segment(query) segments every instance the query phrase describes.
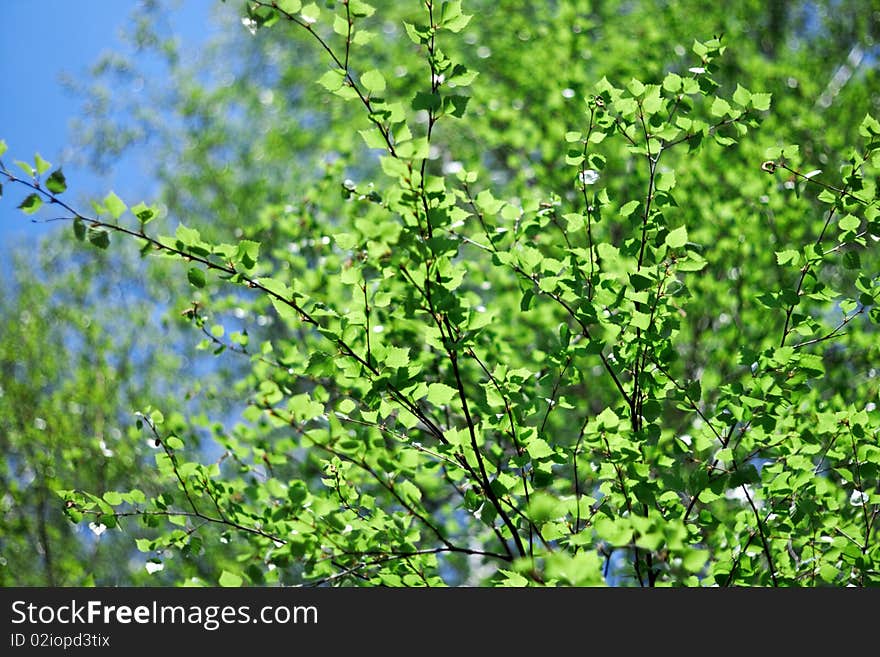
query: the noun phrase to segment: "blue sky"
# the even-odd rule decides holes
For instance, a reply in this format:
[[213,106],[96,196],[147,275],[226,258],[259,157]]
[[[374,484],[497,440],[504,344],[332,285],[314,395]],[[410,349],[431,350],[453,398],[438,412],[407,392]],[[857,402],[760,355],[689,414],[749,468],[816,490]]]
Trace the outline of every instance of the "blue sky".
[[[124,162],[105,177],[100,177],[86,168],[75,166],[66,150],[73,141],[68,125],[82,110],[82,101],[65,90],[61,80],[63,74],[82,79],[103,52],[125,50],[120,35],[140,0],[0,0],[0,138],[7,142],[8,150],[2,159],[10,168],[14,159],[32,161],[35,151],[55,166],[62,165],[76,203],[86,198],[103,197],[111,188],[123,198],[141,199],[154,188],[132,162]],[[49,230],[63,229],[60,224],[33,224],[15,208],[24,194],[7,183],[0,204],[0,259],[8,263],[7,250],[37,237]],[[219,0],[184,0],[167,3],[176,8],[170,15],[171,26],[183,44],[196,50],[209,34],[211,9]]]

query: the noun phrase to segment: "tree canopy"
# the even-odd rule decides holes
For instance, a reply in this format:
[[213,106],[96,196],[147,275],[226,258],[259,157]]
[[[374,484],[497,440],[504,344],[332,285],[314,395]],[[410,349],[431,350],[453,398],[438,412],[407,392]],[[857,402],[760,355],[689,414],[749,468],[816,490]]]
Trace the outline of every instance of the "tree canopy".
[[0,153],[1,192],[30,217],[49,207],[71,226],[46,238],[53,265],[16,264],[16,283],[2,299],[0,433],[4,451],[0,549],[2,582],[266,585],[870,586],[880,582],[878,357],[880,108],[877,93],[878,11],[866,1],[843,13],[834,2],[740,2],[718,7],[692,2],[400,2],[253,0],[218,7],[225,28],[195,64],[186,64],[161,19],[164,5],[153,0],[132,25],[132,44],[165,59],[169,76],[150,87],[151,99],[106,97],[102,89],[139,74],[136,58],[108,57],[80,91],[95,101],[80,130],[95,166],[108,167],[127,149],[148,149],[162,185],[161,198],[145,201],[108,194],[85,209],[69,199],[76,183],[43,159]]

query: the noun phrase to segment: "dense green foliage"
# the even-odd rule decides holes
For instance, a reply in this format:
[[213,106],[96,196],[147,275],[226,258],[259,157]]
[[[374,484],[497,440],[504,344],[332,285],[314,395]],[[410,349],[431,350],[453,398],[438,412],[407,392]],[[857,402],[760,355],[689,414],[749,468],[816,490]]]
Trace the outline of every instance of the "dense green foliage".
[[[7,189],[24,189],[21,211],[30,216],[48,204],[71,220],[73,237],[103,254],[134,243],[173,292],[170,314],[186,320],[220,362],[224,407],[201,406],[200,389],[188,401],[147,399],[136,383],[178,377],[169,366],[138,370],[128,394],[138,419],[114,419],[133,443],[154,442],[154,466],[142,468],[143,450],[102,455],[112,476],[57,469],[54,452],[32,453],[49,438],[32,430],[36,383],[3,390],[0,422],[16,421],[14,451],[24,463],[49,461],[25,525],[63,509],[73,522],[109,528],[97,541],[129,542],[149,557],[156,583],[393,585],[872,585],[880,581],[878,355],[880,129],[876,71],[858,62],[876,57],[877,15],[866,2],[853,12],[836,12],[834,3],[742,3],[712,11],[700,3],[467,2],[374,3],[250,0],[237,18],[245,27],[215,46],[239,55],[216,79],[186,68],[149,15],[137,26],[136,46],[165,53],[173,82],[176,125],[142,111],[124,129],[102,115],[90,134],[98,163],[111,163],[131,139],[153,135],[164,197],[152,206],[109,194],[88,212],[67,201],[68,180],[40,158],[15,169],[0,161]],[[83,333],[121,382],[132,379],[118,359],[133,350],[118,333]],[[50,360],[43,364],[63,388],[99,390],[94,363],[63,371]],[[88,298],[60,299],[34,283],[9,303],[41,308],[87,306]],[[49,325],[25,335],[3,332],[2,346],[51,344]],[[83,400],[89,436],[112,399]],[[100,75],[136,76],[129,62],[109,62]],[[64,429],[62,450],[96,449]],[[3,523],[3,549],[30,531]],[[126,281],[125,269],[106,267],[93,281]],[[140,337],[156,353],[171,347],[156,331]],[[10,491],[30,485],[22,471],[8,472]]]

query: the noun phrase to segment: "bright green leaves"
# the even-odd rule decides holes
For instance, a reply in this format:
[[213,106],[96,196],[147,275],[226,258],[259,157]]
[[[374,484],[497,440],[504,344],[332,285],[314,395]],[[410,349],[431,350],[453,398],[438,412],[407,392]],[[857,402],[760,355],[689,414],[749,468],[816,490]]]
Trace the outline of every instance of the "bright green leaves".
[[243,578],[239,575],[226,570],[223,570],[219,577],[218,582],[219,586],[223,587],[236,588],[242,586],[243,582]]
[[328,91],[335,94],[338,91],[346,84],[347,80],[346,72],[342,69],[332,69],[327,71],[318,78],[317,82]]
[[[712,94],[718,87],[707,72],[706,65],[724,49],[716,39],[710,42],[695,44],[694,51],[701,55],[703,66],[690,68],[693,77],[683,77],[677,73],[668,73],[659,84],[647,84],[637,79],[631,79],[624,89],[617,88],[604,78],[596,86],[596,95],[590,103],[599,127],[613,126],[628,137],[630,153],[657,158],[665,148],[686,142],[691,150],[697,150],[705,137],[710,135],[720,145],[729,146],[746,134],[749,128],[757,125],[757,118],[751,110],[767,109],[770,95],[753,93],[738,85],[733,98],[734,107],[728,99]],[[699,96],[705,96],[706,114],[716,123],[710,124],[689,112],[681,112],[683,99],[687,98],[686,105],[695,105]]]
[[[855,511],[872,513],[877,501],[864,482],[876,477],[876,409],[857,414],[878,391],[865,372],[876,360],[875,346],[861,331],[879,296],[872,236],[879,232],[872,173],[862,172],[861,151],[835,181],[836,154],[823,151],[825,173],[799,174],[792,146],[772,154],[779,178],[761,175],[755,143],[744,138],[769,106],[770,95],[749,91],[756,78],[738,75],[751,56],[726,69],[722,88],[712,80],[721,41],[700,43],[670,72],[604,63],[622,82],[601,81],[577,112],[590,67],[567,68],[562,80],[534,63],[532,42],[555,54],[553,23],[510,20],[514,46],[485,39],[483,17],[470,23],[459,2],[431,2],[430,13],[363,50],[358,20],[374,13],[366,3],[281,2],[251,9],[252,28],[285,22],[334,68],[301,74],[309,60],[300,49],[283,79],[304,93],[296,101],[319,128],[266,134],[277,154],[263,153],[252,175],[260,191],[229,177],[186,181],[196,203],[223,182],[233,208],[249,208],[233,243],[217,244],[184,212],[174,236],[152,239],[145,230],[161,211],[142,202],[130,208],[133,238],[180,261],[200,305],[236,315],[193,322],[208,338],[247,348],[244,423],[211,432],[225,455],[221,472],[183,459],[190,433],[170,426],[155,449],[167,489],[145,504],[112,492],[97,497],[106,505],[139,503],[161,538],[140,539],[137,546],[150,552],[173,549],[211,565],[210,584],[317,582],[405,585],[476,576],[465,559],[437,561],[434,547],[478,545],[505,567],[485,582],[585,585],[610,583],[685,584],[768,581],[766,572],[793,573],[785,582],[841,581],[856,569],[826,523],[863,540]],[[109,194],[99,205],[100,222],[76,218],[76,236],[100,244],[127,211],[123,200]],[[493,68],[476,112],[459,90],[477,76],[451,54],[473,45],[474,69],[492,53]],[[31,177],[49,175],[42,189],[61,194],[67,183],[38,160],[22,169]],[[217,522],[199,528],[178,513],[189,509],[186,492]],[[813,197],[789,197],[792,184],[798,193],[814,186],[828,215],[817,216]],[[216,300],[215,281],[239,286],[243,294]],[[868,117],[862,135],[876,142],[880,126]],[[773,569],[758,539],[762,528],[770,537]],[[863,401],[838,417],[841,395]],[[78,520],[107,508],[89,499]],[[466,44],[445,48],[467,24]],[[323,91],[353,101],[338,109]],[[252,321],[261,327],[259,343],[245,332]],[[271,166],[291,174],[278,186]],[[396,19],[389,4],[375,22]],[[829,348],[845,333],[845,354]],[[780,97],[779,112],[800,96]],[[222,561],[201,554],[213,545]],[[446,129],[438,118],[462,119]],[[384,55],[398,37],[405,45]]]
[[60,168],[51,173],[45,184],[47,189],[54,194],[60,194],[67,190],[67,185],[66,180],[61,168]]
[[113,219],[118,219],[127,209],[126,205],[112,190],[103,200],[103,205],[104,207]]
[[293,322],[298,322],[303,318],[288,301],[293,298],[293,292],[285,283],[278,279],[274,278],[261,278],[257,280],[270,294],[271,303],[281,318]]
[[445,75],[444,84],[450,87],[465,87],[470,85],[476,78],[480,72],[469,69],[462,64],[454,64],[449,72]]
[[233,261],[242,265],[246,270],[250,270],[255,267],[259,257],[260,243],[250,240],[243,240],[238,243],[235,253],[233,257]]
[[434,32],[429,26],[425,25],[412,24],[405,21],[404,25],[406,32],[412,42],[418,45],[426,45],[430,42]]
[[662,85],[663,89],[671,93],[677,93],[683,88],[683,81],[681,76],[675,73],[668,73],[664,78]]
[[43,158],[36,152],[34,160],[35,164],[34,168],[35,170],[36,176],[41,176],[47,171],[51,168],[51,164]]
[[[870,140],[869,148],[874,149],[880,148],[880,144],[876,144],[876,140],[880,135],[880,121],[869,114],[866,114],[859,126],[859,134],[864,137]],[[2,155],[2,151],[0,151],[0,155]]]
[[433,383],[428,385],[427,394],[427,401],[433,404],[442,406],[451,402],[457,395],[457,389],[442,383]]
[[369,93],[371,95],[379,94],[385,91],[386,87],[386,82],[382,73],[377,70],[371,70],[362,74],[360,79],[363,86]]
[[188,250],[194,248],[201,248],[203,244],[200,233],[197,229],[190,228],[181,223],[177,227],[175,231],[175,248]]
[[739,84],[738,83],[732,97],[735,103],[741,107],[748,107],[751,101],[752,96],[750,92]]
[[842,232],[856,232],[861,224],[860,218],[852,214],[847,214],[838,219],[838,225]]
[[42,198],[36,193],[31,193],[17,206],[24,214],[29,215],[36,213],[43,204]]
[[367,18],[371,16],[375,13],[375,9],[373,6],[362,0],[349,0],[349,8],[351,15],[357,18]]
[[288,401],[287,406],[292,418],[297,422],[306,422],[322,416],[324,412],[324,406],[321,402],[314,399],[309,394],[303,393],[301,394],[292,396]]
[[285,12],[292,15],[297,13],[301,10],[302,4],[301,0],[277,0],[276,4],[277,4],[280,9]]
[[713,101],[710,107],[710,115],[718,117],[724,117],[730,113],[731,113],[731,106],[726,100],[716,97]]
[[770,109],[771,103],[771,93],[751,93],[751,107],[756,110],[761,111],[766,111]]
[[458,118],[462,118],[464,114],[470,98],[466,96],[454,94],[446,95],[438,93],[417,92],[412,102],[412,108],[415,110],[426,110],[432,113],[436,117],[448,115]]
[[448,0],[441,3],[439,15],[434,14],[434,25],[404,23],[408,37],[417,45],[428,45],[438,29],[443,29],[452,32],[459,32],[467,26],[472,16],[463,13],[461,0]]
[[688,242],[688,234],[685,226],[681,226],[669,232],[664,240],[667,246],[674,249],[683,247]]
[[23,161],[19,160],[15,160],[15,164],[30,178],[35,178],[37,174],[34,168],[29,164]]
[[144,226],[155,218],[157,214],[157,209],[149,206],[141,202],[131,208],[131,212],[138,220],[142,226]]
[[732,97],[734,102],[740,107],[744,109],[753,109],[759,111],[764,111],[769,110],[771,101],[771,94],[767,93],[752,93],[747,89],[738,84],[737,85]]
[[98,215],[108,215],[115,220],[119,219],[128,209],[125,203],[111,190],[100,202],[94,201],[92,203],[93,208]]
[[398,347],[388,347],[382,360],[385,367],[396,369],[406,367],[410,362],[409,349]]
[[439,20],[436,22],[439,28],[448,30],[452,32],[459,32],[466,27],[472,17],[471,15],[467,15],[462,12],[462,4],[461,0],[449,0],[442,2]]
[[368,148],[375,149],[387,150],[388,145],[381,131],[374,128],[360,130],[358,131]]
[[777,264],[781,266],[790,265],[795,268],[800,268],[803,262],[803,256],[799,251],[792,249],[788,249],[775,252],[776,260]]
[[533,460],[538,461],[552,457],[555,453],[554,451],[546,441],[540,438],[534,438],[529,441],[526,447],[526,451]]
[[316,23],[321,16],[321,11],[316,3],[312,2],[302,7],[300,14],[301,18],[305,23],[310,24]]

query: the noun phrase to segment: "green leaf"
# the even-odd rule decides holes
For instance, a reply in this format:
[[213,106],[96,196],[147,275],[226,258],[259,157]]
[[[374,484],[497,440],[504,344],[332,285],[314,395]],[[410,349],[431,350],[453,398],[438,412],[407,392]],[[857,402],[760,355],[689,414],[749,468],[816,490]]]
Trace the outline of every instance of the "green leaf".
[[684,225],[669,232],[665,239],[665,243],[671,248],[681,248],[687,243],[688,239],[687,229]]
[[346,79],[346,72],[342,69],[333,69],[324,73],[317,81],[318,83],[330,92],[334,92],[342,87]]
[[363,18],[372,16],[375,12],[375,8],[371,5],[361,0],[349,0],[349,9],[353,17]]
[[[859,133],[864,137],[868,138],[880,136],[880,123],[874,117],[869,114],[866,114],[859,127]],[[2,155],[2,150],[0,150],[0,155]]]
[[452,116],[456,118],[461,118],[464,116],[470,97],[456,94],[443,96],[442,103],[443,114]]
[[635,200],[628,202],[621,207],[620,212],[621,217],[625,218],[632,214],[639,205],[639,201]]
[[8,148],[7,144],[4,140],[0,139],[0,158],[6,152]]
[[45,184],[48,190],[54,194],[60,194],[67,190],[66,180],[61,168],[59,168],[50,174]]
[[479,72],[470,70],[462,64],[456,64],[451,72],[446,79],[445,84],[452,88],[457,87],[464,87],[470,85],[476,78],[479,74]]
[[334,240],[339,248],[343,250],[348,251],[356,248],[359,243],[359,239],[357,235],[350,233],[337,233],[333,235]]
[[88,230],[88,238],[91,244],[101,249],[105,249],[110,245],[109,233],[104,229],[89,227]]
[[442,383],[433,383],[428,386],[427,400],[431,403],[437,405],[447,405],[457,394],[457,390],[454,388]]
[[334,16],[333,27],[333,31],[337,34],[344,37],[347,36],[350,28],[349,23],[341,14],[337,14]]
[[547,458],[552,456],[556,453],[545,440],[538,438],[530,440],[526,448],[526,449],[530,457],[537,460]]
[[742,107],[746,107],[748,106],[752,96],[750,92],[745,88],[738,84],[732,97],[735,102]]
[[637,292],[650,288],[653,284],[653,280],[643,275],[634,273],[629,275],[630,283]]
[[73,221],[73,226],[74,234],[77,240],[82,241],[85,239],[86,231],[86,226],[82,219],[77,217]]
[[30,177],[33,178],[35,177],[35,171],[31,165],[25,162],[19,160],[15,160],[15,164]]
[[676,93],[682,89],[682,79],[677,73],[668,73],[664,79],[663,84],[664,89],[672,93]]
[[595,418],[600,427],[609,430],[614,430],[620,425],[620,419],[613,409],[607,407]]
[[386,82],[382,73],[377,70],[369,70],[362,74],[360,78],[362,84],[370,93],[372,95],[380,93],[386,89]]
[[385,356],[384,361],[385,366],[394,369],[407,366],[410,361],[408,349],[399,347],[389,347]]
[[320,18],[321,10],[315,3],[311,3],[303,7],[300,14],[304,22],[311,24],[316,22]]
[[218,580],[220,587],[229,587],[233,588],[242,586],[243,581],[243,577],[225,570],[223,570]]
[[249,270],[254,268],[259,257],[260,243],[252,240],[241,240],[238,244],[234,260],[242,264],[245,268]]
[[777,264],[784,265],[791,263],[795,266],[798,266],[800,262],[800,254],[798,251],[791,249],[775,252]]
[[426,137],[421,137],[401,142],[397,146],[397,152],[400,159],[424,159],[428,157],[429,151],[429,144]]
[[292,15],[295,14],[301,10],[302,6],[301,0],[278,0],[277,4],[280,9],[285,12]]
[[103,494],[103,498],[106,502],[112,506],[117,506],[122,504],[123,500],[122,496],[119,492],[110,491]]
[[431,39],[434,32],[429,26],[413,24],[404,21],[404,26],[407,33],[412,42],[418,45],[423,44],[427,44]]
[[731,108],[728,102],[720,97],[716,97],[710,107],[710,112],[713,116],[722,117],[728,114]]
[[196,229],[191,228],[179,223],[175,231],[175,238],[182,243],[183,246],[191,247],[198,245],[201,241],[201,237],[199,231]]
[[840,229],[846,231],[857,231],[861,223],[859,218],[851,214],[847,214],[840,218],[838,224]]
[[38,211],[43,204],[42,198],[36,193],[31,193],[20,203],[18,207],[24,214],[31,215]]
[[645,113],[650,115],[655,114],[662,108],[664,102],[660,95],[660,88],[652,84],[648,89],[647,93],[642,101],[642,107]]
[[297,421],[302,422],[308,421],[321,416],[324,412],[324,405],[318,401],[314,400],[306,393],[292,396],[288,402],[288,408],[294,416]]
[[595,530],[599,538],[607,542],[612,546],[622,546],[627,544],[632,540],[633,530],[631,525],[626,518],[611,518],[604,516],[600,516],[594,523]]
[[176,450],[182,449],[184,446],[184,442],[177,436],[171,435],[166,438],[164,442],[169,449]]
[[503,577],[500,584],[503,587],[517,588],[522,587],[527,587],[529,584],[529,580],[523,576],[515,572],[503,569],[499,569],[498,571]]
[[37,175],[41,175],[51,168],[51,163],[43,159],[39,153],[35,153],[35,168]]
[[685,569],[693,573],[697,573],[702,570],[709,558],[709,553],[707,550],[697,549],[690,549],[685,551],[682,557],[682,564]]
[[639,329],[644,330],[648,330],[650,326],[651,322],[651,317],[649,314],[640,312],[632,312],[632,325]]
[[850,250],[845,252],[843,256],[843,263],[845,268],[851,270],[859,270],[861,267],[861,260],[858,252]]
[[112,190],[103,200],[103,206],[113,219],[118,219],[127,209],[126,205]]
[[156,213],[154,209],[141,202],[132,207],[131,211],[143,226],[148,223],[155,217]]
[[196,267],[192,267],[188,269],[187,274],[188,281],[196,288],[203,288],[206,284],[206,277],[204,272],[200,269]]
[[373,149],[378,149],[387,150],[388,147],[384,137],[380,130],[374,127],[360,130],[359,132],[368,148]]
[[467,26],[472,16],[463,14],[461,7],[462,3],[461,0],[450,0],[442,3],[440,15],[439,26],[453,32],[459,32]]
[[770,109],[772,93],[751,93],[751,99],[752,107],[757,110],[762,111],[768,110]]
[[411,105],[414,110],[426,110],[432,112],[437,110],[441,106],[442,100],[440,94],[436,93],[420,92],[422,91],[416,93],[412,101]]
[[633,77],[627,85],[627,88],[633,96],[638,97],[642,95],[645,90],[645,86],[642,82]]

